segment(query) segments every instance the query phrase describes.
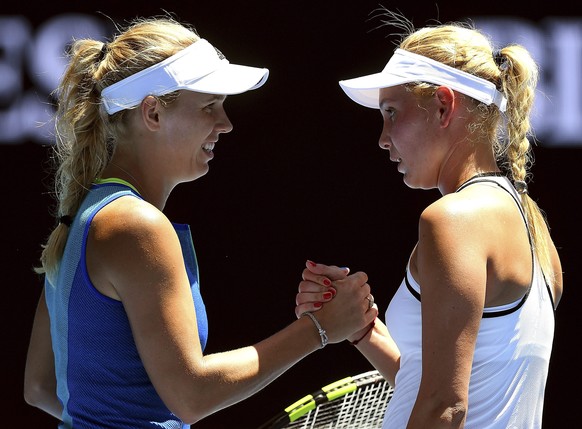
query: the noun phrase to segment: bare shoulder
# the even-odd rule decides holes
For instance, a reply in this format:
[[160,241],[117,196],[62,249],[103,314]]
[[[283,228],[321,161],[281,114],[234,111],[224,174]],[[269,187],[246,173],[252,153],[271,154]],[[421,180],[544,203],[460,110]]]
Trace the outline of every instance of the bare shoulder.
[[171,224],[165,215],[158,208],[143,200],[129,196],[124,196],[108,204],[96,214],[91,224],[91,235],[97,240],[118,240],[132,237],[137,238],[154,234],[161,229],[172,228]]
[[515,203],[509,194],[503,190],[489,186],[476,186],[469,187],[458,193],[447,194],[430,205],[422,212],[419,222],[419,238],[418,247],[422,254],[427,256],[430,260],[444,258],[459,262],[468,260],[467,256],[480,267],[477,261],[495,260],[501,262],[511,253],[514,257],[519,254],[526,261],[530,260],[530,249],[526,226]]
[[181,255],[181,250],[176,233],[170,221],[159,209],[145,201],[129,196],[124,196],[110,203],[98,212],[91,223],[88,237],[86,258],[89,275],[96,288],[105,294],[117,299],[121,299],[122,289],[137,284],[142,285],[159,276],[172,265],[176,265]]
[[448,194],[442,197],[427,207],[422,213],[420,219],[420,225],[422,226],[460,232],[468,232],[467,228],[471,228],[472,232],[499,230],[500,225],[509,222],[522,222],[515,204],[510,196],[503,190],[489,186],[471,186],[461,192]]
[[486,285],[485,305],[490,306],[506,304],[522,297],[531,281],[531,247],[526,224],[513,198],[505,191],[499,188],[487,185],[477,185],[469,187],[458,193],[446,195],[431,205],[422,213],[419,228],[419,265],[427,275],[423,279],[428,283],[438,270],[447,269],[451,272],[461,273],[458,278],[463,290],[467,290],[468,285]]

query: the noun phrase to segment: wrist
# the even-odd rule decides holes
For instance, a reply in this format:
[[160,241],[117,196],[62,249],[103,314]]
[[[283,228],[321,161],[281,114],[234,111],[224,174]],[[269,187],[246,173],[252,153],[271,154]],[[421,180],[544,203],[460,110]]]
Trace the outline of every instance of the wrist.
[[375,325],[375,318],[368,326],[363,334],[357,339],[353,341],[349,341],[351,345],[355,346],[363,340],[370,335]]
[[322,328],[319,322],[313,313],[312,313],[308,311],[303,313],[302,313],[300,317],[306,316],[311,319],[317,330],[320,337],[321,344],[320,348],[324,348],[328,343],[328,339],[326,331]]

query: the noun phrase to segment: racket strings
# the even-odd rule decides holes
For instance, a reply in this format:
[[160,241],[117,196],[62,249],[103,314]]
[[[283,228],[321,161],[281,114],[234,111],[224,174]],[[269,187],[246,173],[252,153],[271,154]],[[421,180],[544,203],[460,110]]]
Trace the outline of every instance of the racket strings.
[[338,416],[337,421],[333,427],[338,428],[377,428],[381,427],[384,415],[388,402],[392,395],[392,388],[385,382],[365,386],[357,390],[345,398],[345,404],[341,412]]
[[320,403],[313,409],[297,420],[288,424],[284,428],[307,429],[375,429],[381,427],[385,410],[393,392],[392,388],[375,370],[352,378],[358,387],[356,390],[329,402]]

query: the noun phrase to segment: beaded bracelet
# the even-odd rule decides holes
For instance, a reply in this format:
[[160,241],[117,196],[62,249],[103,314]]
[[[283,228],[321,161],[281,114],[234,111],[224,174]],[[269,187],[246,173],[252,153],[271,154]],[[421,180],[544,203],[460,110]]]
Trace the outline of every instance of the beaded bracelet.
[[375,325],[375,320],[374,320],[366,331],[359,339],[352,342],[350,342],[350,344],[355,346],[368,335]]
[[324,348],[328,343],[328,338],[326,332],[321,326],[317,319],[316,318],[311,312],[307,311],[308,312],[304,312],[301,316],[302,317],[306,315],[312,320],[318,330],[321,340],[321,348]]

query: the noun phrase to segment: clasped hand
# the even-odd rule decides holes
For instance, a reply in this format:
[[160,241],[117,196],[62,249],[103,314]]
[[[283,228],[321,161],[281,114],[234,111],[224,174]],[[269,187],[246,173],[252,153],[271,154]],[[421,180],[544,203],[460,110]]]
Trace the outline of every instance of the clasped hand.
[[363,272],[356,272],[349,275],[349,269],[307,261],[298,290],[296,301],[295,313],[298,318],[305,312],[312,312],[317,318],[322,326],[327,332],[330,343],[336,343],[348,339],[358,338],[376,318],[378,314],[378,309],[373,300],[367,274]]

